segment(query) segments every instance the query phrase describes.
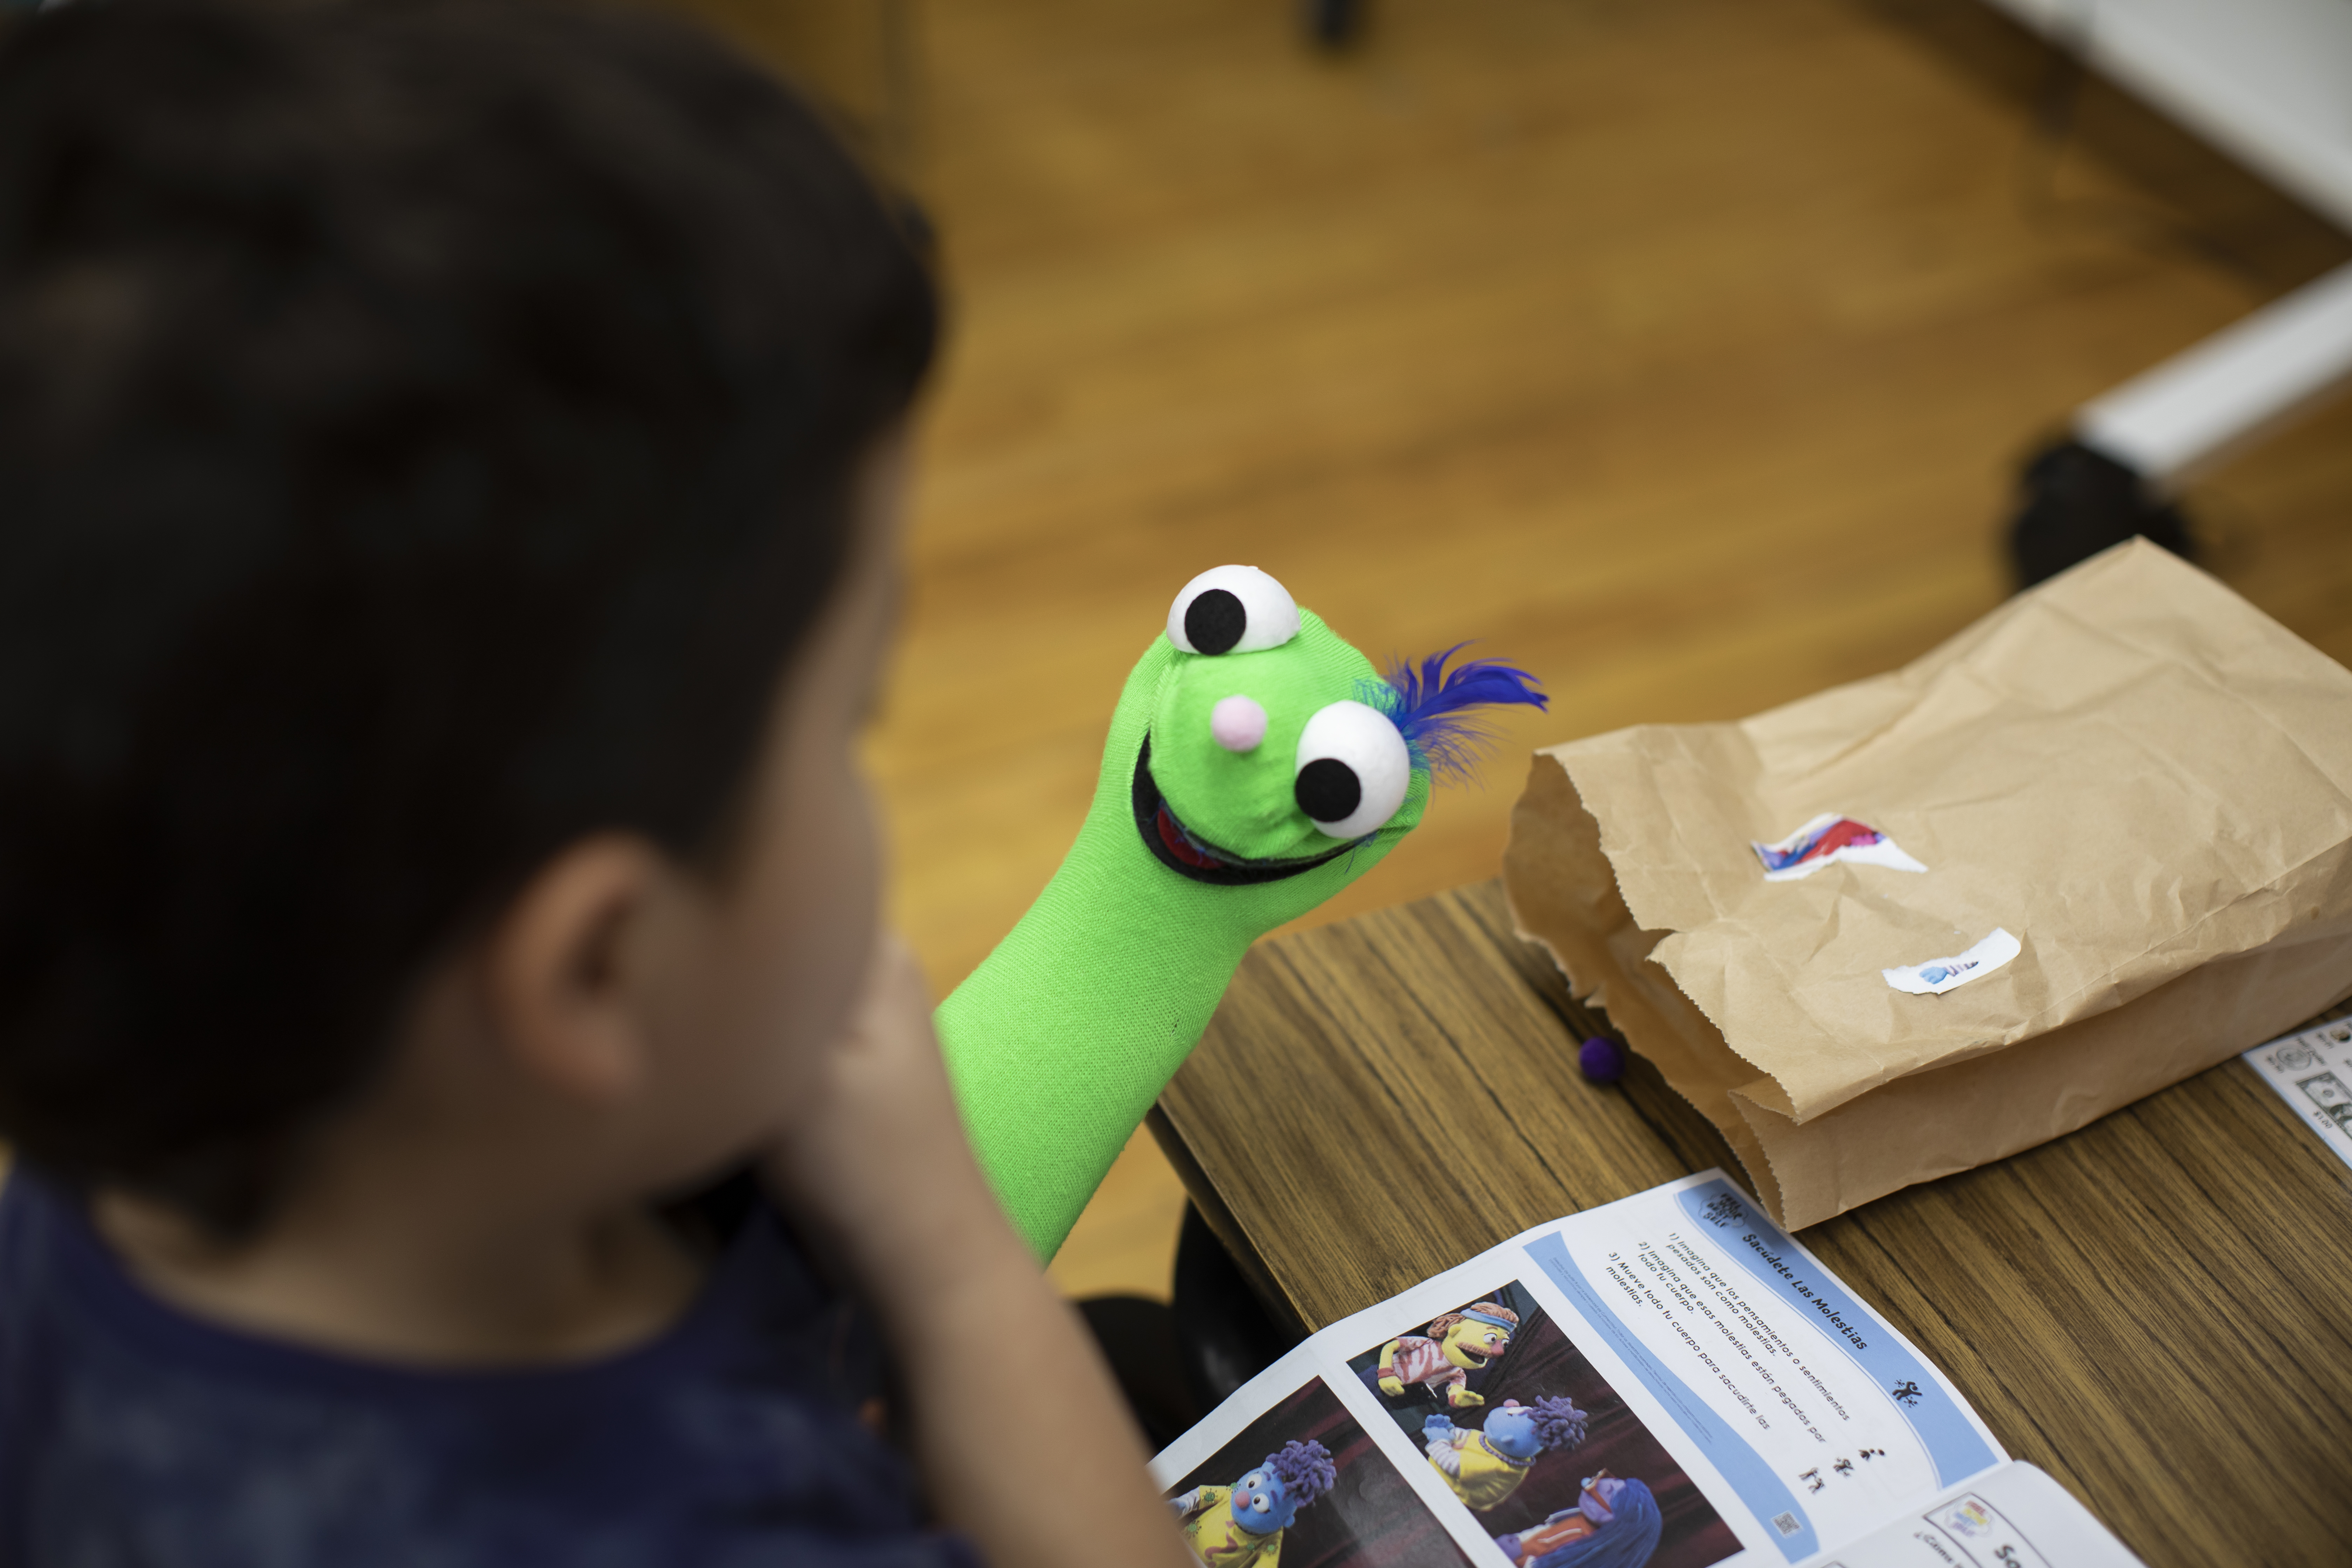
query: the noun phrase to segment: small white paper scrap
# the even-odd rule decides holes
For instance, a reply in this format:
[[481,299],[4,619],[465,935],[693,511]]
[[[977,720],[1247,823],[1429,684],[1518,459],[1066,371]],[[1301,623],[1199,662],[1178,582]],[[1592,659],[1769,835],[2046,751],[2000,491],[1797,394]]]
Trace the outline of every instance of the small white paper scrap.
[[2271,1041],[2242,1054],[2247,1061],[2347,1165],[2352,1165],[2352,1020],[2337,1020]]
[[1996,928],[1991,933],[1961,954],[1930,960],[1921,963],[1884,969],[1881,973],[1891,987],[1911,994],[1939,994],[1996,971],[2018,956],[2021,950],[2021,941],[2002,928]]
[[1834,862],[1847,861],[1917,873],[1925,872],[1928,868],[1903,851],[1884,834],[1860,821],[1837,813],[1826,813],[1814,817],[1785,837],[1772,843],[1751,842],[1751,847],[1763,864],[1766,881],[1783,881],[1801,879]]

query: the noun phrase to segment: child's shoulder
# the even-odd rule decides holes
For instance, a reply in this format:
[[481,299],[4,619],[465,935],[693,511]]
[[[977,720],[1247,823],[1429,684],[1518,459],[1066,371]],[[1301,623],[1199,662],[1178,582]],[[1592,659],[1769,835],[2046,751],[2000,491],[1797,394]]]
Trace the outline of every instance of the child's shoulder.
[[800,1562],[849,1562],[887,1542],[913,1561],[969,1562],[957,1542],[921,1536],[909,1480],[898,1458],[855,1418],[846,1307],[824,1296],[764,1207],[744,1218],[688,1316],[660,1339],[614,1357],[559,1367],[448,1372],[357,1362],[210,1325],[160,1302],[123,1271],[71,1195],[21,1167],[0,1193],[0,1562],[38,1542],[41,1561],[121,1561],[144,1531],[170,1528],[184,1563],[574,1561],[593,1557],[686,1563],[762,1544]]

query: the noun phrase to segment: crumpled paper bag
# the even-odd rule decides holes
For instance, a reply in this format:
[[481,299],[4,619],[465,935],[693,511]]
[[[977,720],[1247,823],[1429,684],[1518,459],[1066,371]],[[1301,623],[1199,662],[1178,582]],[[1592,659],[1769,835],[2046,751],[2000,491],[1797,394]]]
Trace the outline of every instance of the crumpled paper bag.
[[[1910,666],[1732,724],[1636,727],[1539,752],[1505,863],[1517,922],[1725,1134],[1778,1219],[1801,1227],[1898,1187],[2032,1147],[2280,1032],[2352,992],[2352,676],[2204,574],[2137,540],[2020,596]],[[1853,819],[1901,848],[1885,864],[1835,858],[1797,880],[1767,880],[1759,850],[1826,814]],[[2016,957],[1937,995],[1906,994],[1885,973],[1965,952],[1998,930],[2016,937]]]

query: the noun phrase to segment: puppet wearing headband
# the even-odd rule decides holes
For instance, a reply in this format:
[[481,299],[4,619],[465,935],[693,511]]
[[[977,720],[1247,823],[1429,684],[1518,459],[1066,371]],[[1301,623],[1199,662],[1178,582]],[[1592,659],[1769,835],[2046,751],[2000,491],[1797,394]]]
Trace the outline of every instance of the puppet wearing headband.
[[1174,599],[1165,627],[1129,675],[1113,716],[1096,797],[1063,866],[1013,931],[938,1010],[935,1021],[972,1144],[1009,1214],[1042,1258],[1051,1256],[1137,1125],[1197,1041],[1251,942],[1328,900],[1381,859],[1422,817],[1433,774],[1466,773],[1477,739],[1472,711],[1498,703],[1546,704],[1531,676],[1503,663],[1472,660],[1445,670],[1454,649],[1381,675],[1267,574],[1231,564],[1195,576]]
[[1484,1396],[1467,1388],[1468,1373],[1484,1368],[1507,1349],[1520,1322],[1517,1312],[1494,1301],[1478,1301],[1455,1312],[1440,1315],[1430,1322],[1423,1335],[1402,1335],[1382,1345],[1371,1380],[1379,1394],[1391,1401],[1406,1396],[1409,1389],[1419,1387],[1440,1398],[1451,1408],[1459,1409],[1484,1404]]

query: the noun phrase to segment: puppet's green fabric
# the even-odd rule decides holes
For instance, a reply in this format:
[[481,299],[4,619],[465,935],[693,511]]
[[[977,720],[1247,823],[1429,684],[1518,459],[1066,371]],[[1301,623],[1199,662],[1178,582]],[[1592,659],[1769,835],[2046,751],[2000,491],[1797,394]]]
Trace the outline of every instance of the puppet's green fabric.
[[[1050,1257],[1150,1107],[1197,1041],[1242,957],[1255,939],[1318,905],[1372,867],[1421,819],[1431,784],[1427,756],[1417,744],[1402,801],[1384,823],[1355,838],[1337,838],[1305,815],[1300,738],[1318,712],[1370,700],[1393,710],[1396,694],[1362,655],[1282,595],[1281,609],[1296,615],[1297,633],[1278,646],[1209,656],[1159,637],[1130,673],[1113,717],[1096,795],[1084,825],[1057,873],[1014,930],[937,1011],[937,1026],[972,1142],[1007,1211],[1041,1257]],[[1212,735],[1219,703],[1238,694],[1263,709],[1263,739],[1244,751]],[[1399,770],[1393,782],[1403,785],[1404,748],[1391,736]]]

